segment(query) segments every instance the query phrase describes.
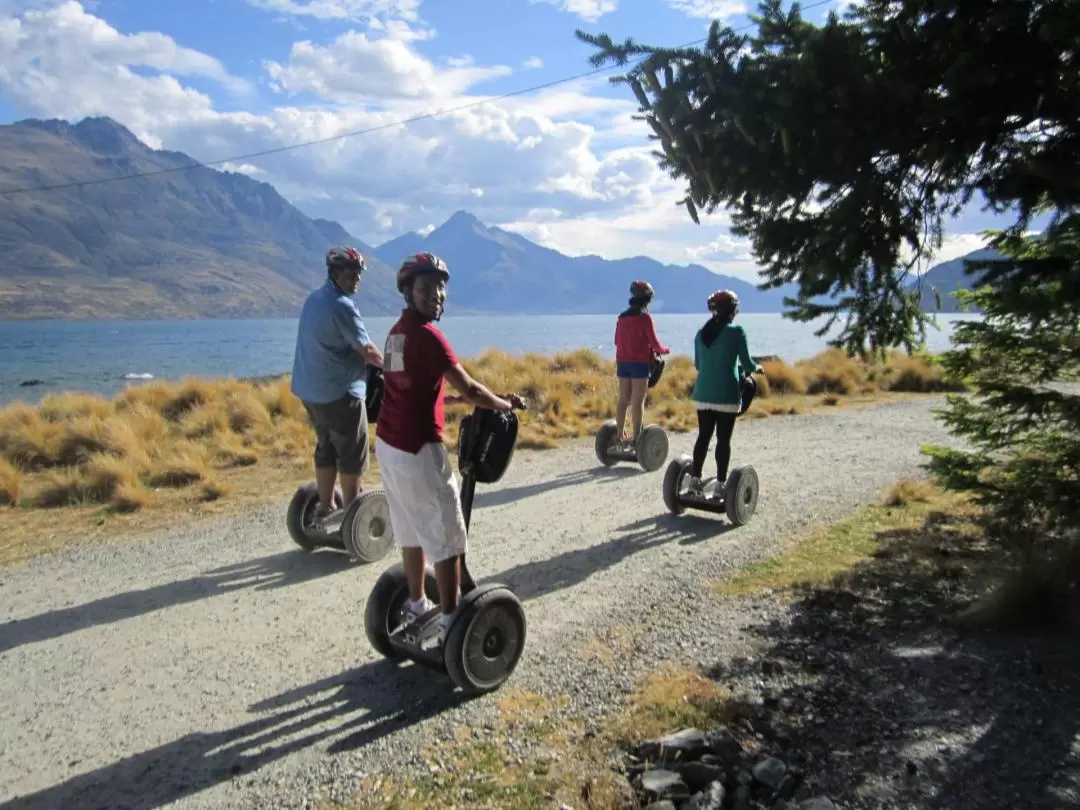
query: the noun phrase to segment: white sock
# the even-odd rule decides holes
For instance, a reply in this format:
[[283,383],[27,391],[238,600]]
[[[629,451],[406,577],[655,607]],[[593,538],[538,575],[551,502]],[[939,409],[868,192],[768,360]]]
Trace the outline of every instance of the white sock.
[[432,604],[425,595],[418,600],[410,602],[410,609],[415,613],[419,615],[427,612],[431,608]]
[[445,633],[449,628],[451,619],[453,614],[442,613],[440,617],[440,629]]

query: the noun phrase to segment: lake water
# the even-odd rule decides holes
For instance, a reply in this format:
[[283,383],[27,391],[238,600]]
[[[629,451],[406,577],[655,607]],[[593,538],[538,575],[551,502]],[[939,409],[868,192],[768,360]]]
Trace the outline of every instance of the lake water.
[[[293,318],[256,320],[94,321],[0,321],[0,404],[19,399],[35,402],[49,392],[76,390],[109,395],[141,381],[124,375],[151,375],[155,379],[178,379],[188,376],[210,377],[271,375],[291,370],[297,320]],[[439,324],[460,356],[473,356],[492,346],[515,354],[532,351],[546,354],[586,347],[613,358],[614,315],[572,315],[568,316],[449,316]],[[740,314],[738,321],[747,329],[752,354],[780,356],[789,361],[811,356],[826,348],[825,338],[814,337],[815,325],[788,321],[779,314]],[[705,319],[701,315],[654,315],[660,338],[677,353],[692,354],[694,335]],[[939,329],[929,329],[927,343],[933,352],[948,348],[954,322],[979,316],[964,315],[938,315]],[[381,346],[395,318],[370,318],[365,320],[374,339]],[[20,388],[20,381],[39,378],[45,384]]]

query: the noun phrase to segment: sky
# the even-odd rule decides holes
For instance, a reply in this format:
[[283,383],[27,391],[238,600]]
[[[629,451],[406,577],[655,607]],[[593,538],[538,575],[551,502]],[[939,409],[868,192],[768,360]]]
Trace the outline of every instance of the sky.
[[[374,246],[408,231],[427,232],[459,209],[569,255],[596,254],[610,259],[644,255],[672,264],[700,263],[716,271],[755,281],[757,269],[746,241],[732,236],[723,211],[694,223],[679,204],[686,186],[659,169],[630,88],[609,84],[614,70],[527,92],[521,91],[589,72],[592,49],[574,38],[575,28],[658,45],[682,45],[703,39],[713,18],[744,26],[757,3],[729,0],[0,0],[0,124],[31,117],[76,120],[101,114],[117,120],[150,146],[183,152],[201,161],[215,161],[362,130],[378,130],[264,157],[233,160],[219,166],[268,182],[307,215],[337,220],[354,236]],[[983,245],[978,231],[1004,223],[972,206],[949,227],[935,262],[953,258]],[[805,15],[815,21],[852,0],[829,0]],[[403,125],[406,118],[435,116]]]

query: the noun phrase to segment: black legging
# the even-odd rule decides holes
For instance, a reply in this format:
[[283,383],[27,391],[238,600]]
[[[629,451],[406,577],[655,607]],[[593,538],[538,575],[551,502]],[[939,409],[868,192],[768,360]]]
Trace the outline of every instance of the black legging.
[[698,426],[698,434],[693,453],[693,474],[700,479],[702,470],[714,429],[717,437],[715,455],[717,466],[717,478],[720,483],[725,482],[730,460],[730,442],[737,414],[720,412],[709,410],[697,410]]

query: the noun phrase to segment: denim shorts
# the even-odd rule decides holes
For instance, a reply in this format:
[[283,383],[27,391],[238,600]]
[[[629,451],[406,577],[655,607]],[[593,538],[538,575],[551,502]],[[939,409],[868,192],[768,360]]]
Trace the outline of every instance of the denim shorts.
[[647,379],[650,374],[650,363],[621,362],[617,364],[617,377],[635,379]]

